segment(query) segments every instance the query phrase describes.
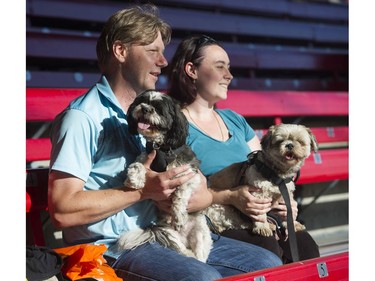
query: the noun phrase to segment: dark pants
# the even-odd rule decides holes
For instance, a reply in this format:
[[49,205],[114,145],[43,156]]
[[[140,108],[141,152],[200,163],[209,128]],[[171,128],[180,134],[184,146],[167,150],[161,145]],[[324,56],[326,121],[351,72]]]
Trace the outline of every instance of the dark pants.
[[[266,237],[255,234],[250,230],[246,229],[239,230],[227,230],[222,233],[222,235],[228,237],[260,246],[273,252],[282,259],[284,264],[292,262],[291,251],[290,252],[289,240],[284,241],[283,242],[281,238],[278,242],[273,236],[269,237]],[[320,255],[318,246],[311,236],[307,231],[297,231],[296,234],[298,249],[300,260],[304,260],[319,257]]]

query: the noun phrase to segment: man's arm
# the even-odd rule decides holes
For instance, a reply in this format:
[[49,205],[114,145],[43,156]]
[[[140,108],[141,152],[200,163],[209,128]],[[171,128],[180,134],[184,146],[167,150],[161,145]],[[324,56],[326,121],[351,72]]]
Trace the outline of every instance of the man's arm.
[[190,169],[189,165],[178,167],[162,173],[157,173],[149,169],[151,163],[156,154],[152,153],[144,165],[147,170],[145,188],[137,190],[123,187],[123,186],[111,189],[90,191],[83,191],[84,181],[67,173],[52,170],[49,176],[48,199],[49,210],[52,221],[57,228],[63,228],[95,222],[103,219],[120,211],[141,200],[150,199],[158,201],[167,199],[175,189],[175,188],[194,176],[194,173],[188,173],[184,176],[175,178],[175,175],[182,173]]

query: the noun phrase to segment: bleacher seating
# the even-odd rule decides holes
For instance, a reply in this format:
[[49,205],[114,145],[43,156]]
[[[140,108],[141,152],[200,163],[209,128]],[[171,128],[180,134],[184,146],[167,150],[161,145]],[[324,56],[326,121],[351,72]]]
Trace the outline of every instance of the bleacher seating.
[[[157,2],[161,16],[173,27],[172,40],[165,50],[166,59],[170,60],[180,40],[190,33],[204,33],[218,40],[227,51],[231,61],[231,70],[234,75],[227,100],[218,104],[219,108],[228,107],[244,115],[261,137],[270,125],[280,123],[301,123],[310,127],[317,138],[320,151],[307,159],[297,183],[298,187],[322,189],[321,185],[342,182],[346,190],[348,185],[348,153],[349,149],[348,120],[348,4],[329,4],[323,1],[255,0],[220,1],[216,0],[166,0]],[[129,6],[131,2],[114,0],[103,1],[85,0],[70,1],[58,0],[26,0],[26,135],[26,192],[27,230],[32,239],[27,242],[39,245],[46,244],[41,213],[47,210],[47,167],[51,145],[48,138],[50,122],[72,99],[94,84],[100,77],[95,51],[96,40],[105,21],[116,10]],[[330,273],[322,280],[348,280],[347,267],[347,253],[343,253],[281,267],[227,279],[222,281],[261,280],[279,280],[280,275],[289,280],[321,280],[316,271],[317,265],[326,263]],[[163,71],[157,85],[158,89],[165,90],[168,82]],[[313,218],[319,227],[327,227],[322,222],[323,218]],[[149,0],[141,0],[136,3],[145,3]]]
[[[166,49],[166,58],[170,59],[179,41],[186,35],[192,33],[205,33],[217,39],[226,48],[231,60],[231,68],[235,78],[231,85],[235,89],[316,91],[348,91],[348,10],[346,5],[335,5],[311,3],[301,3],[286,0],[252,1],[236,1],[232,3],[214,0],[196,1],[163,1],[158,4],[161,16],[173,26],[173,39]],[[114,12],[131,4],[117,1],[89,1],[36,0],[27,2],[26,54],[27,58],[27,87],[88,87],[97,80],[99,71],[96,65],[95,43],[104,21]],[[158,82],[158,88],[165,89],[167,82],[165,77]],[[85,13],[76,12],[85,10]]]
[[[281,117],[312,115],[334,116],[339,115],[348,116],[348,93],[321,93],[279,92],[271,93],[248,91],[231,90],[228,94],[230,98],[217,104],[219,108],[231,108],[246,116],[270,116],[274,118],[274,123],[282,122]],[[301,171],[301,176],[297,184],[301,184],[348,179],[348,128],[344,126],[336,128],[332,127],[326,128],[320,127],[312,128],[319,144],[326,144],[325,148],[307,159],[305,165]],[[29,88],[26,92],[26,122],[51,122],[58,113],[74,98],[85,92],[86,89]],[[37,168],[37,175],[33,174],[34,169],[29,169],[28,174],[30,185],[27,186],[27,191],[31,188],[28,209],[30,213],[34,211],[38,212],[47,208],[45,200],[36,199],[36,204],[33,198],[46,198],[46,186],[40,186],[40,181],[46,185],[46,181],[41,179],[36,180],[31,177],[38,178],[46,173]],[[50,140],[46,137],[40,138],[27,138],[26,143],[26,163],[30,168],[33,161],[48,160],[51,147]],[[256,101],[257,107],[242,106],[250,103]],[[340,149],[336,149],[337,143],[342,144]],[[328,149],[329,144],[334,144],[334,148]],[[265,132],[265,128],[257,132]],[[306,102],[308,106],[303,106]],[[338,136],[334,133],[338,131]]]

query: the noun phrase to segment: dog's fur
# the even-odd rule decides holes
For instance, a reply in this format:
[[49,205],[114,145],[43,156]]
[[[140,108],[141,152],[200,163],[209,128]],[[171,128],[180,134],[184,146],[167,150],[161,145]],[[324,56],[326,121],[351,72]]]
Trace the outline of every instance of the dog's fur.
[[[135,134],[139,133],[145,137],[147,144],[151,144],[153,149],[157,149],[157,155],[151,167],[155,171],[163,171],[186,164],[190,164],[193,171],[197,172],[200,163],[191,148],[185,144],[188,131],[188,123],[186,118],[175,101],[169,96],[153,90],[148,90],[137,96],[129,108],[127,117],[130,133]],[[212,244],[210,233],[205,217],[201,212],[187,213],[187,207],[189,198],[201,181],[198,172],[192,179],[177,188],[173,194],[171,214],[160,211],[158,221],[155,225],[145,229],[138,229],[123,233],[118,240],[119,247],[123,249],[131,249],[148,242],[157,242],[166,247],[172,248],[184,255],[193,257],[203,262],[207,260]],[[146,158],[147,154],[143,153],[136,162],[132,163],[128,168],[127,178],[124,183],[126,187],[139,189],[144,187],[146,169],[142,164]]]
[[[302,125],[290,124],[278,124],[270,127],[268,131],[261,140],[262,150],[257,153],[257,159],[268,167],[281,179],[290,179],[294,177],[303,165],[306,158],[310,155],[311,151],[318,151],[318,145],[315,138],[310,129]],[[259,191],[251,193],[258,198],[271,197],[274,202],[280,199],[281,195],[279,187],[263,176],[258,169],[255,164],[249,165],[248,161],[236,163],[225,168],[209,177],[210,187],[217,190],[232,189],[245,184],[259,188]],[[272,236],[275,226],[266,222],[252,222],[250,218],[243,215],[234,206],[214,204],[205,210],[206,215],[210,218],[217,231],[221,232],[227,229],[252,229],[254,233],[264,236]],[[291,181],[286,184],[291,198],[295,189],[294,181]],[[296,231],[306,229],[303,225],[296,221],[295,226]],[[286,229],[286,221],[282,224]],[[254,157],[250,153],[248,157]]]

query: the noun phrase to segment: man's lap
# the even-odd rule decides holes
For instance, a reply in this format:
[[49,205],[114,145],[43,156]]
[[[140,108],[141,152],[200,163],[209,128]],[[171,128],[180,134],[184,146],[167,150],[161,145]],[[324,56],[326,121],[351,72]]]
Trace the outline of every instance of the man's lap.
[[273,253],[257,246],[247,243],[223,237],[219,239],[215,238],[213,246],[206,264],[193,258],[189,258],[177,253],[173,250],[163,247],[156,243],[148,243],[138,247],[131,251],[125,251],[112,265],[116,270],[118,276],[127,280],[158,280],[173,281],[182,280],[206,281],[257,270],[270,267],[281,265],[281,260]]

